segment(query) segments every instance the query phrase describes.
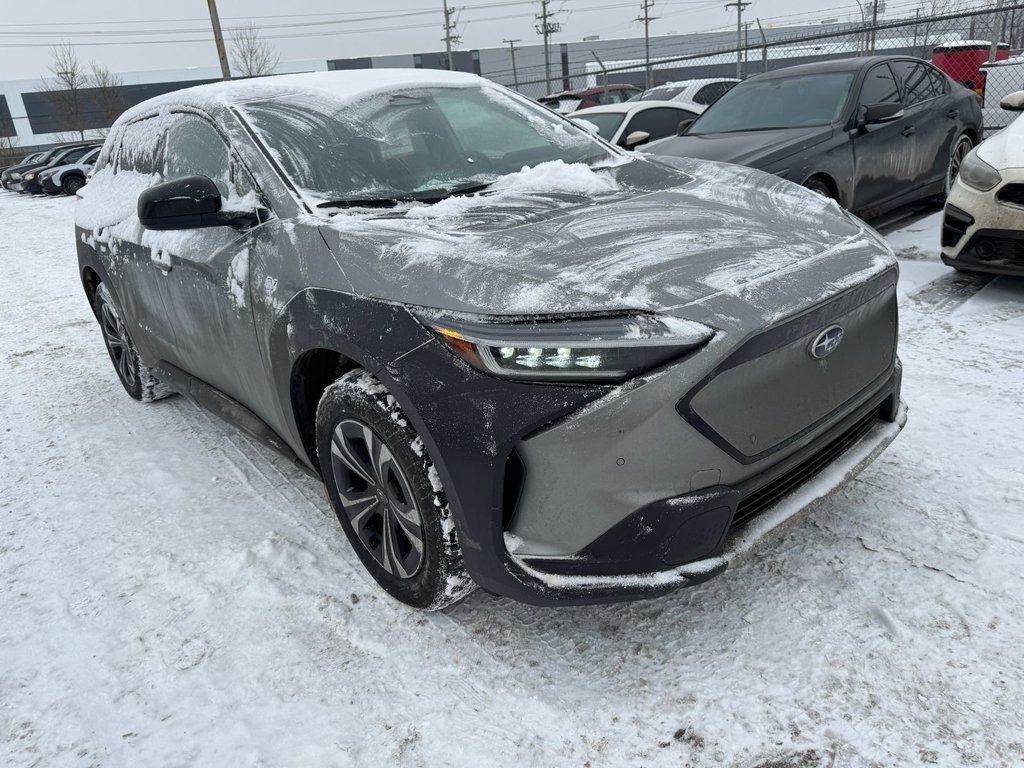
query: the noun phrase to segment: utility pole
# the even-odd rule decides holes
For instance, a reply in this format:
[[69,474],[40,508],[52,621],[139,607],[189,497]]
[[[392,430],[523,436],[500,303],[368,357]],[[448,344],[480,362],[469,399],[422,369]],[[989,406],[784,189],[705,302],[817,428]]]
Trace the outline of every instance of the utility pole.
[[995,11],[992,16],[991,41],[988,62],[995,62],[997,58],[998,44],[1000,42],[997,28],[996,15],[1003,5],[1003,0],[997,0]]
[[649,89],[653,86],[652,79],[652,73],[650,56],[649,35],[649,23],[657,18],[650,16],[650,10],[653,6],[655,0],[642,0],[642,7],[643,15],[635,20],[644,23],[645,55],[645,89]]
[[734,6],[737,10],[737,79],[742,79],[743,47],[743,29],[742,14],[744,9],[753,3],[742,0],[736,0],[725,5],[726,10]]
[[556,15],[549,10],[550,0],[540,0],[540,10],[536,17],[538,23],[535,27],[537,33],[543,36],[544,57],[545,65],[545,85],[548,94],[551,92],[550,49],[549,51],[550,36],[555,33],[561,31],[561,24],[550,20]]
[[452,46],[457,45],[462,41],[456,31],[457,21],[452,18],[452,13],[447,0],[443,0],[443,10],[444,22],[443,26],[445,34],[444,39],[446,47],[446,53],[447,67],[449,71],[454,71],[453,53]]
[[502,41],[509,44],[510,50],[514,87],[518,92],[519,86],[517,71],[515,48],[515,43],[521,41],[518,39],[506,39]]
[[216,5],[216,0],[207,0],[213,32],[217,49],[223,80],[231,80],[231,74],[217,10]]

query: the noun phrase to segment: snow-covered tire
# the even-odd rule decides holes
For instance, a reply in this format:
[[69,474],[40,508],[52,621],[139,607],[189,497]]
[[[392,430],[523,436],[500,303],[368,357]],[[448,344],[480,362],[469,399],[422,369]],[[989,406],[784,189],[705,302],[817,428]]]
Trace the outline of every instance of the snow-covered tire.
[[118,378],[126,391],[133,399],[143,402],[152,402],[174,394],[171,390],[157,380],[141,359],[127,329],[127,324],[124,320],[124,315],[113,299],[105,285],[101,283],[97,288],[95,296],[95,312],[101,328],[104,342]]
[[453,520],[441,482],[423,444],[396,401],[376,377],[363,370],[350,371],[326,389],[317,407],[316,436],[320,468],[332,506],[358,557],[377,583],[394,598],[416,609],[437,610],[457,602],[476,588],[466,571]]

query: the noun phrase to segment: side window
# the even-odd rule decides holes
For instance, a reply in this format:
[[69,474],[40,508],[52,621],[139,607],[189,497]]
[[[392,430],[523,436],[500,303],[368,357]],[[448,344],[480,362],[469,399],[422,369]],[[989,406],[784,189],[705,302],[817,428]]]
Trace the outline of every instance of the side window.
[[939,71],[932,67],[924,67],[928,74],[933,92],[935,96],[944,95],[949,92],[949,87],[947,78]]
[[635,131],[644,131],[650,134],[652,140],[676,134],[680,122],[697,116],[690,111],[665,107],[660,107],[643,111],[635,115],[630,121],[623,134],[623,138]]
[[186,176],[201,175],[209,177],[215,182],[224,196],[229,196],[230,168],[229,151],[227,145],[216,130],[203,119],[193,116],[185,116],[178,119],[168,131],[165,154],[164,176],[167,180]]
[[718,82],[716,83],[711,83],[700,88],[694,96],[693,101],[699,104],[705,105],[709,105],[719,98],[723,94],[728,91],[732,84],[724,82]]
[[905,96],[904,101],[907,106],[917,104],[942,94],[935,91],[935,84],[925,66],[911,62],[897,61],[893,64],[902,82]]
[[70,164],[75,163],[87,153],[91,151],[91,147],[81,147],[70,151],[60,158],[58,162],[61,164]]
[[870,69],[862,85],[859,103],[862,107],[885,102],[900,102],[900,97],[895,78],[888,64],[881,64]]
[[161,166],[161,153],[164,134],[162,119],[154,117],[129,124],[123,129],[115,162],[115,172],[124,171],[131,171],[147,174],[159,173]]

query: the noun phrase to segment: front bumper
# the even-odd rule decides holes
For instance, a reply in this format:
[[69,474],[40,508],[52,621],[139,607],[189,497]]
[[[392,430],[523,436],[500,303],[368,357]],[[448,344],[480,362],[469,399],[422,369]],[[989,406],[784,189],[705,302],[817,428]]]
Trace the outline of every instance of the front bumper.
[[991,191],[981,192],[965,185],[958,179],[949,195],[944,212],[942,235],[942,261],[947,265],[965,270],[1004,275],[1024,276],[1024,193],[1024,169],[1001,170],[1003,181]]
[[[781,464],[737,487],[722,486],[657,502],[638,511],[576,558],[549,558],[512,555],[513,560],[541,589],[542,598],[528,601],[538,603],[581,604],[652,597],[683,587],[696,585],[718,575],[753,548],[756,543],[816,509],[833,492],[868,466],[897,436],[907,421],[907,407],[899,398],[899,371],[886,388],[816,441]],[[641,572],[634,572],[637,562],[651,566]]]
[[59,184],[55,183],[53,176],[46,176],[39,180],[39,185],[44,193],[51,195],[55,195],[64,191]]

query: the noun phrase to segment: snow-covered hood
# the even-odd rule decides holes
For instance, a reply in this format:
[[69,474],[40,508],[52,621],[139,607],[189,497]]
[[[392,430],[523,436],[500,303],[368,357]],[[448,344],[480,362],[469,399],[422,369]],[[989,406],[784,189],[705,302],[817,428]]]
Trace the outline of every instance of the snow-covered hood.
[[1024,121],[1020,115],[1005,128],[983,142],[977,149],[977,156],[985,162],[998,170],[1014,168],[1024,168]]
[[502,315],[568,313],[632,309],[668,312],[696,319],[755,317],[759,323],[785,316],[893,266],[892,252],[868,227],[829,201],[786,181],[748,168],[679,158],[664,163],[640,159],[609,170],[582,171],[593,176],[591,189],[581,189],[582,178],[560,190],[530,189],[527,183],[496,185],[496,192],[383,212],[343,211],[320,228],[357,292],[385,299],[452,310]]

